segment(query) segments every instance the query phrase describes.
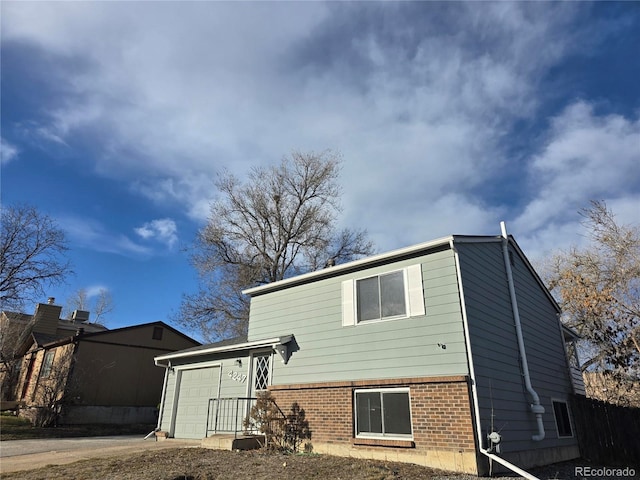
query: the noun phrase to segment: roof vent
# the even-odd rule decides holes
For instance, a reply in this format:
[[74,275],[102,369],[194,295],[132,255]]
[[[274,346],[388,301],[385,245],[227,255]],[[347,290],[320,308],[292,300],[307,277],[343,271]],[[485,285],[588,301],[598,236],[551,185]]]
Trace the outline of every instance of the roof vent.
[[89,311],[79,310],[74,310],[72,314],[72,320],[75,322],[88,322],[90,313]]
[[55,302],[55,297],[48,297],[48,301],[47,303],[51,305],[53,305]]

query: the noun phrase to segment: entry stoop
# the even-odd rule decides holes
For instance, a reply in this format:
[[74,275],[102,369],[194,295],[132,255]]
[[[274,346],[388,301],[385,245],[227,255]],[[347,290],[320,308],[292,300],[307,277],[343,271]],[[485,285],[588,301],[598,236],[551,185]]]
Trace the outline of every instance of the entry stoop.
[[201,439],[201,447],[210,449],[229,450],[251,450],[261,448],[264,443],[264,435],[257,435],[235,436],[232,434],[218,434]]

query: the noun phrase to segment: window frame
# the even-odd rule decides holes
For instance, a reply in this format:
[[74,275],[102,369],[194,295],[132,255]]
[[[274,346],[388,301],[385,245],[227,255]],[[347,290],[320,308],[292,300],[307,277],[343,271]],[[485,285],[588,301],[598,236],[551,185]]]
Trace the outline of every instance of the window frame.
[[[361,278],[354,279],[355,298],[354,305],[355,325],[359,324],[379,322],[407,318],[410,316],[410,310],[408,290],[408,285],[407,270],[403,268]],[[383,311],[381,281],[381,277],[389,276],[400,272],[402,272],[404,310],[404,314],[399,314],[386,316],[382,317]],[[378,293],[378,303],[379,317],[362,320],[359,319],[360,312],[359,307],[359,297],[358,284],[363,281],[373,279],[373,278],[377,279]]]
[[[341,286],[342,326],[347,327],[376,324],[376,323],[425,316],[426,310],[422,262],[402,267],[367,275],[361,271],[362,276],[343,280]],[[358,321],[358,281],[380,277],[398,272],[403,272],[405,310],[404,314]]]
[[[253,394],[261,392],[267,391],[271,384],[272,378],[272,374],[273,356],[272,351],[265,351],[261,352],[257,352],[251,355],[252,377],[252,383],[251,387]],[[266,383],[263,389],[258,389],[256,383],[258,379],[258,364],[260,358],[266,358],[267,365],[266,366]]]
[[[568,402],[560,399],[552,398],[552,407],[557,435],[559,439],[566,438],[573,438],[575,435],[575,431],[572,419]],[[559,405],[564,406],[564,408],[568,422],[568,427],[571,433],[568,435],[560,432],[560,424],[558,420],[558,416],[556,412],[556,404]]]
[[[353,394],[353,417],[354,437],[364,439],[393,440],[413,440],[413,419],[411,401],[410,387],[398,387],[396,388],[362,388],[354,389]],[[385,433],[384,414],[384,402],[383,395],[386,393],[406,393],[408,402],[408,409],[410,433],[405,434],[397,433]],[[369,432],[359,433],[358,422],[358,404],[357,399],[358,395],[364,393],[380,393],[381,417],[381,433]]]
[[47,350],[45,354],[43,360],[41,369],[40,378],[48,378],[51,374],[53,368],[53,364],[55,360],[55,349],[51,350]]
[[163,338],[164,328],[159,326],[154,326],[153,329],[152,336],[152,340],[162,341]]

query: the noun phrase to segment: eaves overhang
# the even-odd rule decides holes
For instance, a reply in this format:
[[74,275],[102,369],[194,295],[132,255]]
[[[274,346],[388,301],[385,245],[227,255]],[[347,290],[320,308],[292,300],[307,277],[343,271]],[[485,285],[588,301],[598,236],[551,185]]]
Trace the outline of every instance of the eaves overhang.
[[193,358],[206,355],[232,352],[236,352],[253,349],[270,347],[277,351],[282,355],[283,351],[282,347],[289,343],[293,338],[292,334],[260,340],[235,344],[208,348],[204,346],[198,349],[190,349],[187,351],[180,351],[168,354],[161,355],[154,358],[155,366],[167,366],[173,360]]
[[561,324],[563,335],[565,341],[570,341],[579,340],[583,337],[573,329],[563,324]]
[[435,248],[449,245],[454,236],[448,236],[442,238],[387,252],[331,267],[329,267],[293,277],[243,290],[242,293],[252,296],[258,295],[285,288],[295,285],[330,277],[353,270],[363,269],[371,265],[392,261],[401,258],[417,254],[423,251]]

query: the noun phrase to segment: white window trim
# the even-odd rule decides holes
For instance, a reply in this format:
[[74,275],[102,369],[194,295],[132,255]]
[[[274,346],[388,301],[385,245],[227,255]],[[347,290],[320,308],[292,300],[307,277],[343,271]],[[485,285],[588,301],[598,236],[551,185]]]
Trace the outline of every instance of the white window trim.
[[[398,388],[373,388],[369,389],[365,388],[354,390],[353,401],[354,423],[354,433],[356,438],[371,439],[400,440],[413,440],[413,417],[411,403],[410,387],[400,387]],[[409,404],[409,413],[411,430],[411,434],[392,434],[358,433],[358,428],[357,421],[358,415],[357,408],[357,393],[390,393],[407,393]]]
[[[574,438],[575,434],[575,428],[572,420],[571,411],[569,407],[569,403],[565,400],[557,398],[551,398],[553,414],[554,416],[554,420],[557,436],[560,439],[570,438]],[[554,403],[564,404],[566,408],[569,421],[569,425],[571,430],[571,435],[561,435],[558,428],[558,421],[556,416],[556,412],[554,407]]]
[[[370,324],[409,318],[417,316],[424,316],[426,313],[424,297],[424,290],[421,264],[416,264],[410,266],[376,274],[343,281],[342,284],[342,326],[353,326]],[[402,270],[404,279],[405,309],[406,314],[361,321],[357,321],[357,290],[356,285],[358,281],[394,273]]]

